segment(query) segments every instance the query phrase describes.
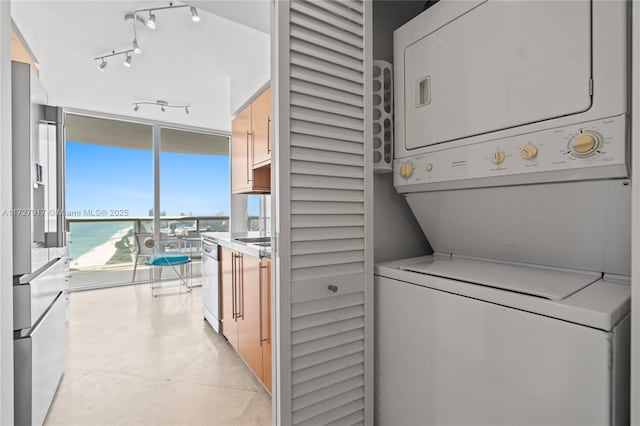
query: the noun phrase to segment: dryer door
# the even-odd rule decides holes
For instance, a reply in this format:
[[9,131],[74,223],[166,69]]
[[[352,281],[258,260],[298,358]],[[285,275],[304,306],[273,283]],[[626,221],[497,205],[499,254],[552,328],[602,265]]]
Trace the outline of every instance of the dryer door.
[[408,150],[585,111],[591,107],[590,81],[591,77],[591,1],[518,1],[487,1],[445,24],[408,47],[404,51],[404,77],[406,134],[405,145]]

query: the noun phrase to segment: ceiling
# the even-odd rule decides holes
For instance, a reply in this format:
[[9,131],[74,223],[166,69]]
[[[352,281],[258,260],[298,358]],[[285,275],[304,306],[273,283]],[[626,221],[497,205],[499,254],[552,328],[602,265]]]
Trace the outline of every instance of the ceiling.
[[[193,23],[188,8],[156,12],[158,29],[151,30],[141,24],[137,28],[137,38],[143,54],[133,56],[132,68],[123,67],[123,56],[111,58],[104,72],[99,71],[93,58],[111,51],[130,48],[134,36],[131,22],[125,22],[124,15],[135,9],[166,6],[168,2],[98,1],[12,0],[12,17],[39,62],[41,79],[49,94],[49,104],[90,111],[141,118],[223,131],[230,130],[230,114],[268,80],[270,64],[268,29],[269,5],[268,0],[234,1],[197,1],[192,3],[200,8],[201,22]],[[141,105],[139,111],[134,112],[131,103],[137,100],[165,100],[171,103],[192,105],[188,116],[183,109],[168,109],[164,113],[152,105]]]

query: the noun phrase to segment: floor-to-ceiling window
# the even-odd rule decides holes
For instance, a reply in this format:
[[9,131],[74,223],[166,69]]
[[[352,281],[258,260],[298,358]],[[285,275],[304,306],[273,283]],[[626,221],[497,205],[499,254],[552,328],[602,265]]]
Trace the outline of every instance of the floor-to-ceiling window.
[[[159,150],[159,180],[153,180],[153,125],[68,114],[66,122],[67,131],[66,154],[66,208],[67,228],[70,232],[70,289],[87,288],[148,281],[151,277],[150,270],[144,263],[149,250],[143,247],[147,238],[154,238],[154,194],[159,195],[160,217],[158,225],[161,235],[160,248],[184,251],[192,255],[194,277],[200,274],[199,239],[201,230],[227,231],[229,223],[229,176],[228,137],[204,133],[165,128],[161,128]],[[171,280],[171,272],[162,277]]]

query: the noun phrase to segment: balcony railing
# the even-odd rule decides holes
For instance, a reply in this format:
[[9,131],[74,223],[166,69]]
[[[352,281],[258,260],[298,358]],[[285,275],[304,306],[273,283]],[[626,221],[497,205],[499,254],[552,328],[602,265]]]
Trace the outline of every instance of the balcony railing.
[[[140,217],[78,218],[66,218],[66,228],[70,235],[69,247],[70,263],[70,289],[82,289],[145,282],[151,279],[151,269],[144,264],[143,259],[139,259],[136,266],[136,255],[137,251],[135,233],[146,232],[153,233],[153,219],[149,217]],[[229,230],[229,216],[163,216],[161,219],[162,249],[186,251],[192,256],[193,275],[196,279],[201,276],[200,259],[200,243],[199,239],[201,232],[224,232]],[[258,216],[249,216],[247,225],[250,230],[258,230]],[[175,279],[169,271],[163,275],[163,279]]]

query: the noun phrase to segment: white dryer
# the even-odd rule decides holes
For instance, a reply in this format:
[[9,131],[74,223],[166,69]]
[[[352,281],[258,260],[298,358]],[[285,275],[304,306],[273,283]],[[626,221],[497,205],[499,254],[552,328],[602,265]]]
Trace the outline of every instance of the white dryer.
[[628,2],[575,0],[563,1],[441,1],[394,32],[395,110],[394,186],[405,198],[434,250],[434,256],[392,262],[376,266],[376,411],[378,425],[615,425],[629,422],[630,202],[628,123]]

